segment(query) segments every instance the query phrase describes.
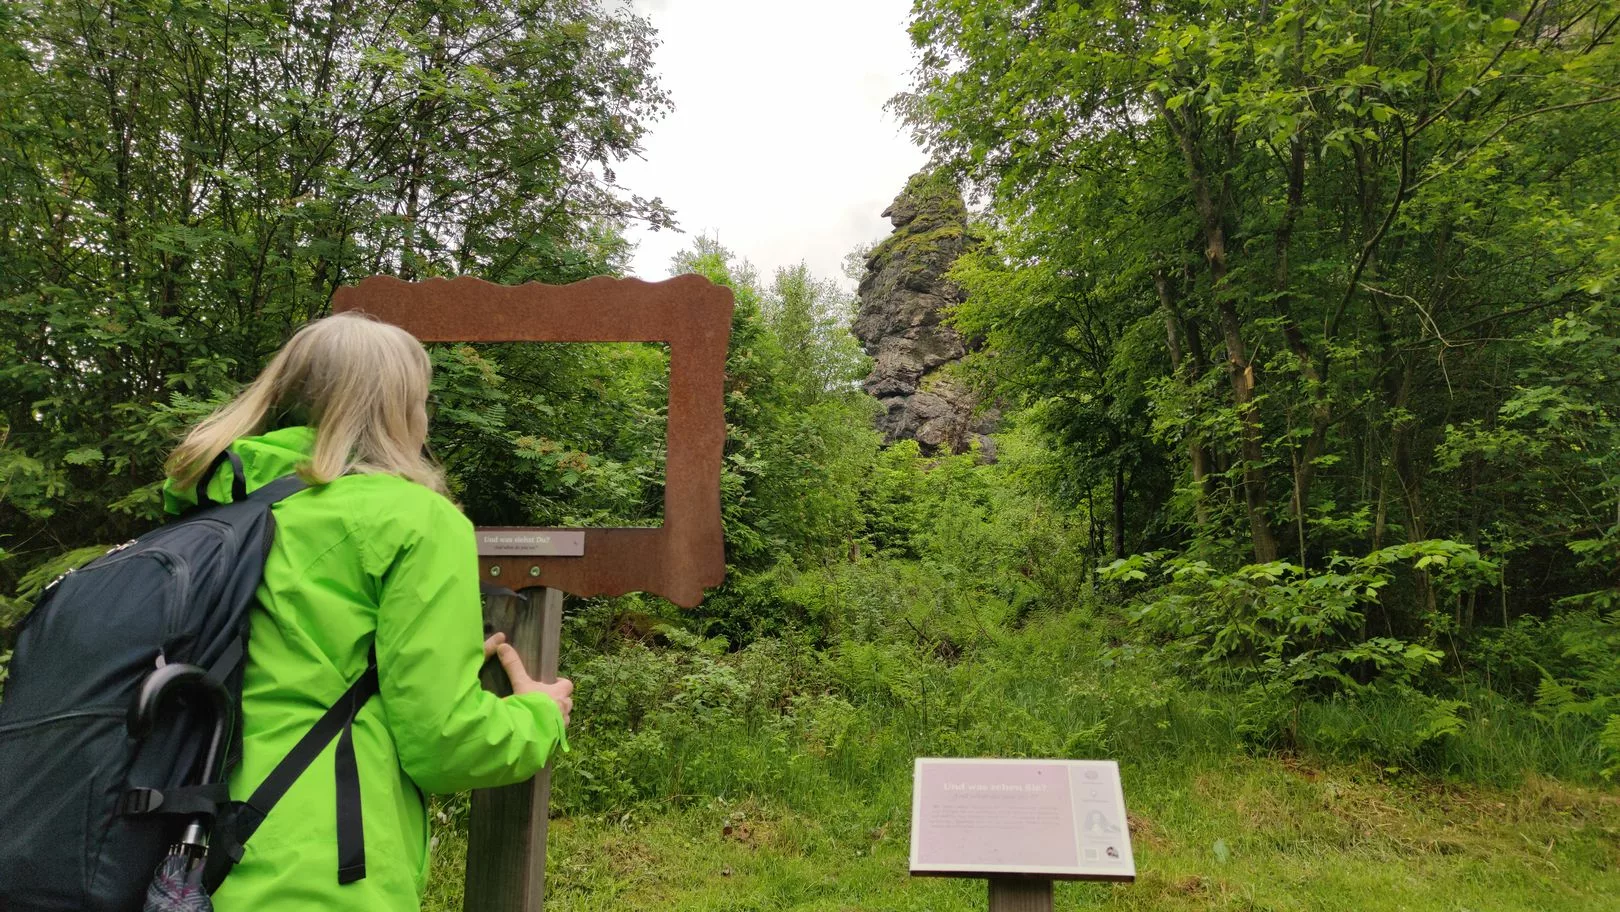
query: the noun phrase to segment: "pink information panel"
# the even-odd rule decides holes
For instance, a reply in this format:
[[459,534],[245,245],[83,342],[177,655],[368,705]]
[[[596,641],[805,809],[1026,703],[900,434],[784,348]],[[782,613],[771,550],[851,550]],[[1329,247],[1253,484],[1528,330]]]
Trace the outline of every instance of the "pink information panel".
[[910,866],[912,875],[975,876],[1024,876],[1063,879],[1133,881],[1135,872],[1119,770],[1114,761],[959,759],[920,758],[915,763]]

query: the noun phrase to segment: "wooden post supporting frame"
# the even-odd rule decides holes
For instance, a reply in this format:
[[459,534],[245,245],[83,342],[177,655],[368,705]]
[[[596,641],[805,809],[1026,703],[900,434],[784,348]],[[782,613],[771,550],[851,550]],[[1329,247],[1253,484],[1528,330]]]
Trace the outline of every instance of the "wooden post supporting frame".
[[1053,881],[1049,879],[1005,878],[989,878],[988,882],[989,912],[1053,912]]
[[[464,912],[542,912],[544,904],[544,878],[551,778],[549,765],[529,782],[472,792],[464,899]],[[564,592],[551,588],[527,589],[521,596],[495,595],[486,599],[485,618],[494,630],[504,632],[526,666],[544,684],[557,681]],[[510,694],[510,685],[497,662],[485,667],[483,678],[486,688],[502,694]]]

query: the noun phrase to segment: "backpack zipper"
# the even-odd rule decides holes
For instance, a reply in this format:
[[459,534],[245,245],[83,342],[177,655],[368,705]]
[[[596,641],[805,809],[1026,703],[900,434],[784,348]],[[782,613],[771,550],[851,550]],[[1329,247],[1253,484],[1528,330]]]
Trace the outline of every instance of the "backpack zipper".
[[176,560],[166,552],[155,551],[154,554],[160,556],[162,561],[169,570],[177,588],[175,596],[169,603],[170,610],[165,619],[165,642],[175,635],[180,621],[189,609],[190,596],[189,585],[189,567],[182,561]]
[[40,592],[41,598],[77,570],[87,566],[91,563],[102,560],[109,556],[124,550],[137,543],[137,539],[131,539],[121,544],[111,547],[101,556],[90,561],[78,568],[69,568],[48,583]]

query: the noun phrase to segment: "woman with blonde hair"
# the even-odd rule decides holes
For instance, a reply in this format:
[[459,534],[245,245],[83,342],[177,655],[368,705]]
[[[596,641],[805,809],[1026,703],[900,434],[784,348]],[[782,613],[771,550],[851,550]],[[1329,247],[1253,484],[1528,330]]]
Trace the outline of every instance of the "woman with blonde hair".
[[[294,471],[310,486],[274,505],[275,534],[251,618],[242,700],[242,759],[229,779],[232,796],[250,795],[326,711],[376,661],[379,693],[359,710],[351,729],[363,824],[364,865],[339,877],[337,790],[332,747],[300,774],[247,841],[240,860],[213,897],[218,910],[340,909],[418,910],[428,867],[428,823],[424,794],[512,784],[533,776],[565,738],[573,684],[535,682],[499,634],[484,642],[473,526],[446,497],[442,473],[424,454],[431,366],[420,343],[403,330],[361,315],[343,314],[312,322],[298,331],[242,393],[193,429],[169,459],[164,508],[176,514],[198,503],[196,486],[214,464],[204,491],[213,502],[230,501],[238,463],[247,492]],[[497,655],[513,686],[514,695],[502,699],[480,688],[478,671],[489,654]]]

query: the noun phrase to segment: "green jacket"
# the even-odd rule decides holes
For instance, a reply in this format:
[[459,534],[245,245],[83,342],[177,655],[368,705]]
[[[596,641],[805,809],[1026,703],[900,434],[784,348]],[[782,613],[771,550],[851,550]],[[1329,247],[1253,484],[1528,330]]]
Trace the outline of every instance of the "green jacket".
[[[243,760],[230,779],[231,795],[246,797],[365,668],[375,646],[381,690],[358,714],[353,735],[362,792],[367,877],[347,885],[338,885],[332,744],[299,778],[247,843],[245,856],[213,898],[219,912],[335,909],[418,910],[428,865],[428,825],[424,794],[504,785],[532,778],[559,744],[566,750],[561,712],[551,697],[535,694],[499,698],[481,689],[482,621],[473,527],[454,505],[439,494],[396,476],[358,473],[293,495],[274,507],[275,535],[253,613],[243,698]],[[314,431],[294,426],[239,440],[231,447],[242,459],[249,491],[294,470],[312,451]],[[165,509],[175,513],[196,502],[193,490],[175,491],[165,488]],[[229,500],[231,472],[227,464],[208,488],[214,500]]]

